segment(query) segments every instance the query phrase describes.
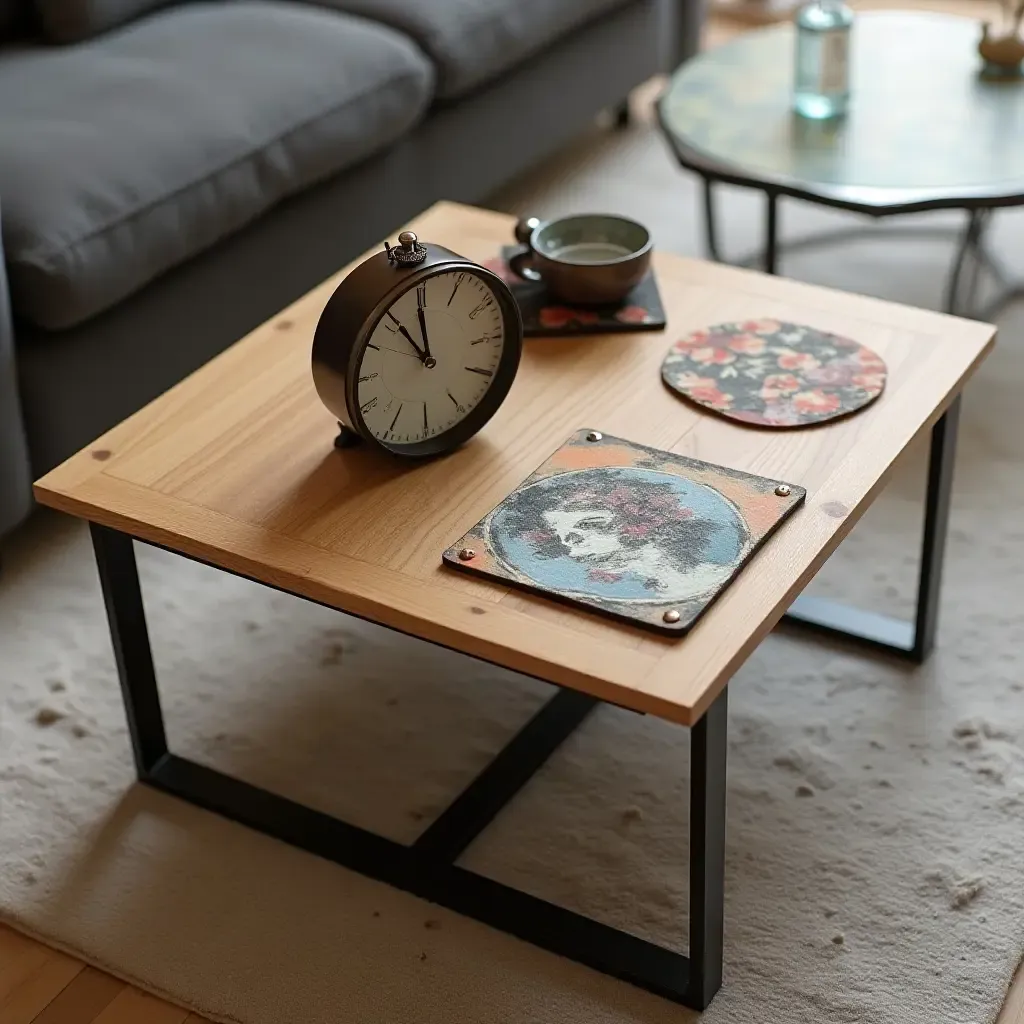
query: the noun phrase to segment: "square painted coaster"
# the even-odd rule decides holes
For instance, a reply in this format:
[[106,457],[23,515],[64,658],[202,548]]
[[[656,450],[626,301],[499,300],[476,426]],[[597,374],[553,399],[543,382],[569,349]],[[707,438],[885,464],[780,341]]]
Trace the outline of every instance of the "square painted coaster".
[[500,276],[509,286],[515,297],[523,319],[525,336],[571,336],[584,334],[663,330],[666,325],[666,317],[653,271],[649,272],[622,303],[606,306],[568,306],[549,299],[544,284],[525,281],[511,271],[508,264],[509,257],[522,250],[520,246],[504,246],[500,258],[485,261],[484,266]]
[[805,488],[665,452],[589,430],[578,431],[480,522],[442,554],[446,565],[668,634],[684,635],[782,522],[805,500]]

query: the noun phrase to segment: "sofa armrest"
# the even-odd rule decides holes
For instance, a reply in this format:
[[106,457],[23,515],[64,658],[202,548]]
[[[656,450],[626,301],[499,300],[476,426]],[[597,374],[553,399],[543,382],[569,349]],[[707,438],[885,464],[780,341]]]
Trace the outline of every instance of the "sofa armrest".
[[32,507],[30,462],[22,417],[15,360],[13,327],[1,236],[0,237],[0,539],[24,518]]

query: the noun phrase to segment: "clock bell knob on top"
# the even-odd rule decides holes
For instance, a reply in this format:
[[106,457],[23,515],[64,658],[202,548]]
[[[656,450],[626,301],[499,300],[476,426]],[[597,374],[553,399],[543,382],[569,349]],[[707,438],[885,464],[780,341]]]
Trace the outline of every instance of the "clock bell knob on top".
[[341,282],[326,304],[315,331],[312,353],[312,372],[317,394],[342,428],[335,445],[345,447],[361,442],[399,456],[419,458],[445,453],[463,444],[486,424],[502,404],[516,376],[522,349],[522,321],[514,296],[504,281],[493,272],[441,246],[422,242],[413,231],[402,231],[395,246],[388,245],[353,269]]
[[417,235],[411,231],[404,231],[398,235],[399,247],[391,248],[385,241],[385,249],[392,261],[401,265],[406,266],[422,263],[427,257],[427,248],[419,243]]

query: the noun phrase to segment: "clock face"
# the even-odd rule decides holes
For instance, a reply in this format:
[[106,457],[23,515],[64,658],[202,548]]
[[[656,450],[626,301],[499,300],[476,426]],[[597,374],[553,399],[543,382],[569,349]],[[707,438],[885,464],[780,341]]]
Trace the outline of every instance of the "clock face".
[[416,286],[401,295],[383,314],[367,339],[357,371],[356,399],[367,432],[390,447],[418,444],[449,432],[481,405],[493,384],[497,383],[506,341],[506,325],[500,301],[486,280],[471,271],[452,270],[421,278]]

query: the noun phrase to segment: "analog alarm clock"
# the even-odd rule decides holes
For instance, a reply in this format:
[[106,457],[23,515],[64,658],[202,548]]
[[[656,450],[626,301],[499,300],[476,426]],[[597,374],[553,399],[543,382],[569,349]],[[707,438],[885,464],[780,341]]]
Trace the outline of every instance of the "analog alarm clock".
[[402,232],[398,245],[372,256],[347,275],[330,298],[316,327],[312,353],[312,370],[317,393],[340,424],[339,447],[362,441],[400,456],[423,457],[444,453],[464,443],[485,425],[506,398],[518,368],[522,347],[522,320],[511,290],[496,274],[438,245],[420,242],[414,232]]

